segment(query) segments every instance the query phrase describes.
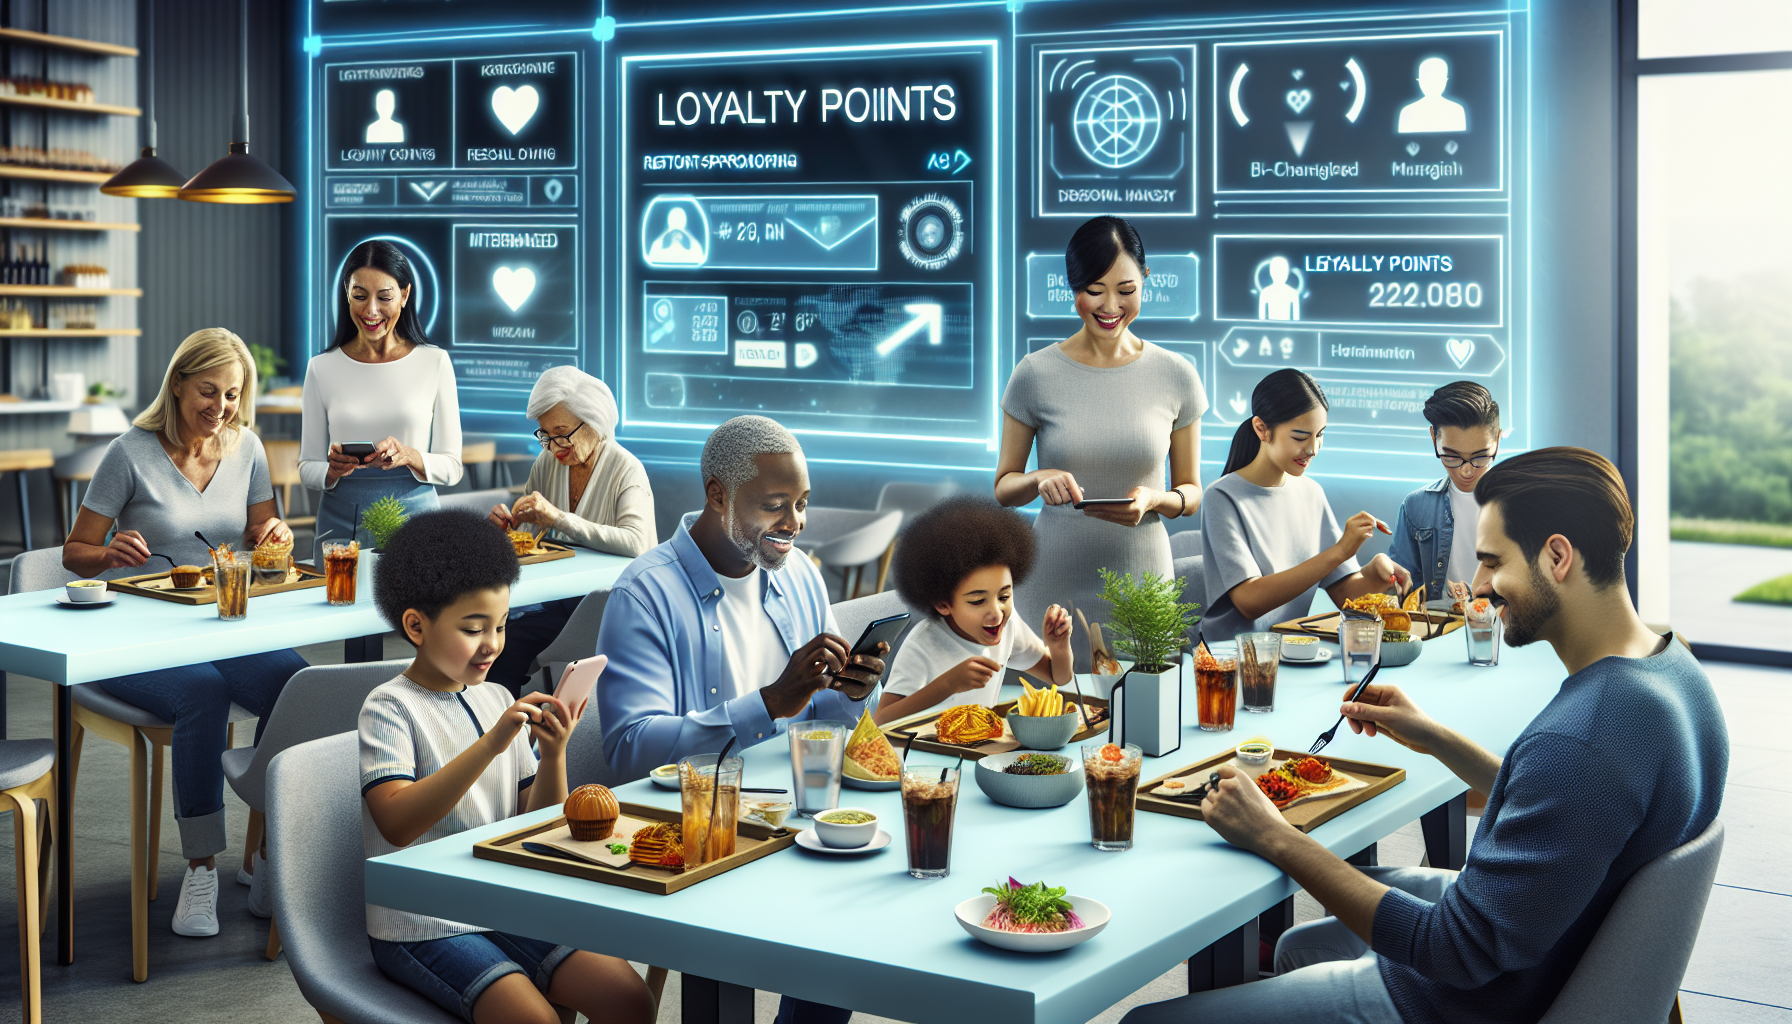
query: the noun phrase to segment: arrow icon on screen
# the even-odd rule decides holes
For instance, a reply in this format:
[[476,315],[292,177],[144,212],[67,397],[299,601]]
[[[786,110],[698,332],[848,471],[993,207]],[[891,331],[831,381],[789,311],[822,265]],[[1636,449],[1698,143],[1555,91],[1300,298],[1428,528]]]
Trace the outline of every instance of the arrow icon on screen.
[[935,303],[906,304],[903,309],[915,318],[875,346],[876,354],[886,356],[912,337],[926,329],[929,345],[939,345],[941,341],[943,307]]

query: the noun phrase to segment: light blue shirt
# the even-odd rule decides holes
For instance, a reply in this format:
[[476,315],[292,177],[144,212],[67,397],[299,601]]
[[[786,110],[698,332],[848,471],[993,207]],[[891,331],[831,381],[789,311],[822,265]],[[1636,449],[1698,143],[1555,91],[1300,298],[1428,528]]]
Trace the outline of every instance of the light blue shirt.
[[[773,721],[758,690],[775,679],[747,680],[737,686],[724,650],[718,606],[724,594],[717,575],[688,532],[698,513],[687,513],[674,536],[632,561],[616,582],[602,619],[596,649],[610,660],[597,688],[604,752],[610,769],[625,781],[643,778],[654,768],[696,753],[717,753],[733,736],[738,751],[784,732],[785,720]],[[764,609],[789,655],[822,632],[838,633],[821,573],[806,556],[795,552],[780,571],[765,573]],[[837,690],[818,691],[801,717],[855,722],[863,708]]]

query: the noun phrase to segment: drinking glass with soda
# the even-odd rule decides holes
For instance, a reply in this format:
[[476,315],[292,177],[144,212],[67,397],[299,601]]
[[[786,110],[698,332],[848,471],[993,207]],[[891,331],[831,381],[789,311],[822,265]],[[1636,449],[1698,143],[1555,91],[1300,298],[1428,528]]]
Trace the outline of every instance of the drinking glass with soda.
[[356,585],[359,557],[359,545],[357,540],[342,541],[325,541],[322,546],[324,555],[327,603],[337,607],[356,603]]

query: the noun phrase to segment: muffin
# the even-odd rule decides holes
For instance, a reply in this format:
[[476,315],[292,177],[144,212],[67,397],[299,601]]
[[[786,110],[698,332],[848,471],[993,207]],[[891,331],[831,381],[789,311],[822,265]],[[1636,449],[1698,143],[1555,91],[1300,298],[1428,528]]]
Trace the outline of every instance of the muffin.
[[173,568],[170,574],[172,586],[182,589],[192,588],[199,586],[204,572],[201,567],[193,565],[180,565]]
[[564,805],[564,812],[574,840],[585,842],[603,840],[610,837],[620,813],[619,803],[610,789],[600,784],[586,784],[572,791]]

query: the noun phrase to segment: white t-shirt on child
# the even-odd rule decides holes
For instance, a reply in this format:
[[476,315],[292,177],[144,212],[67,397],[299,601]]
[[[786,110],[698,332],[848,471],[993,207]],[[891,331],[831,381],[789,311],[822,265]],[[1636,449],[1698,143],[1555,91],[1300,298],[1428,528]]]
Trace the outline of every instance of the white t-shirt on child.
[[[1017,614],[1011,616],[998,645],[987,646],[964,639],[955,633],[946,619],[934,615],[913,628],[902,641],[884,686],[884,692],[901,697],[911,695],[953,667],[972,657],[985,657],[1011,668],[1028,671],[1046,655],[1046,646]],[[939,708],[974,703],[992,708],[997,702],[1004,674],[998,671],[981,689],[954,694],[939,704]]]
[[[513,702],[503,686],[486,682],[454,693],[431,690],[401,675],[370,692],[358,718],[362,794],[388,779],[419,780],[438,770],[483,736]],[[495,758],[453,809],[414,842],[425,843],[511,817],[520,809],[519,792],[536,777],[537,759],[530,745],[530,730],[521,727],[506,750]],[[369,904],[365,906],[368,935],[392,942],[414,942],[488,930],[473,926]],[[369,859],[399,850],[382,836],[363,800],[364,852]]]

